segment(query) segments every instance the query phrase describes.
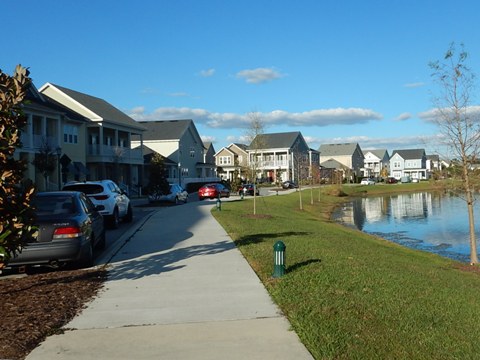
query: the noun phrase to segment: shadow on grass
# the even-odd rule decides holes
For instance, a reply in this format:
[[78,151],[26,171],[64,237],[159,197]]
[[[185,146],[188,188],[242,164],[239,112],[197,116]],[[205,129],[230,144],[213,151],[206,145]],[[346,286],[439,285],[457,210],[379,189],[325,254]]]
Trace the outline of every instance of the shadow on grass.
[[310,259],[293,265],[286,268],[286,272],[289,273],[293,272],[300,268],[308,265],[314,263],[320,263],[321,261],[321,259]]
[[311,234],[308,232],[282,232],[284,233],[259,234],[249,235],[241,238],[235,241],[235,244],[239,247],[248,245],[253,244],[260,243],[266,240],[291,236],[302,235],[306,235]]

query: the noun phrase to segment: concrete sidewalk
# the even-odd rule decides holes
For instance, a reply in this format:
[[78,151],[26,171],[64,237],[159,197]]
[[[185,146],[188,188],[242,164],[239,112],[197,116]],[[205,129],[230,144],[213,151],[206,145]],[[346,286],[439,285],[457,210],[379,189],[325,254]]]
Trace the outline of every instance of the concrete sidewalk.
[[210,214],[214,201],[206,201],[171,207],[160,208],[128,239],[124,239],[124,246],[116,251],[110,262],[109,277],[102,292],[83,312],[67,325],[64,334],[51,336],[28,356],[27,360],[42,359],[273,359],[313,359],[271,299],[260,281],[223,229]]

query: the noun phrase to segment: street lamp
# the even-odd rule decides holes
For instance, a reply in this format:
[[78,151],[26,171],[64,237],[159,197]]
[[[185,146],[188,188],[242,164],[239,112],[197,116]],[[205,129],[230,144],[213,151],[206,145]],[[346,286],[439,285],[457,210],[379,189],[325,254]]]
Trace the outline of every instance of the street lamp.
[[60,165],[60,157],[62,149],[59,145],[56,149],[57,161],[57,172],[58,178],[57,176],[58,184],[58,190],[61,190],[61,182]]

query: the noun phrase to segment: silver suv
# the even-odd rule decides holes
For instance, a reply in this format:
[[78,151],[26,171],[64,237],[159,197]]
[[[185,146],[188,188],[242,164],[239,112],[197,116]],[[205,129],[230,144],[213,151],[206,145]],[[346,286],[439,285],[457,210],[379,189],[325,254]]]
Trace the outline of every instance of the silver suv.
[[102,205],[106,208],[100,212],[106,219],[111,228],[118,228],[120,220],[121,219],[126,222],[131,222],[133,218],[133,212],[130,200],[124,191],[112,180],[102,180],[98,181],[70,182],[65,185],[62,190],[77,191],[85,193],[95,205]]

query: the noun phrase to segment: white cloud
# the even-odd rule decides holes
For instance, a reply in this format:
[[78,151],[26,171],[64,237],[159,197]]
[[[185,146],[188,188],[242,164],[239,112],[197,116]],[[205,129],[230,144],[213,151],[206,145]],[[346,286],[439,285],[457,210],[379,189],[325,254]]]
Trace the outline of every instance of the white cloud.
[[216,137],[214,136],[202,135],[200,136],[202,140],[204,143],[207,142],[215,143],[216,141]]
[[392,150],[418,148],[424,148],[428,152],[435,153],[438,147],[438,144],[442,142],[442,136],[437,134],[438,135],[422,135],[398,137],[373,138],[366,136],[340,137],[332,138],[317,138],[313,141],[308,143],[320,144],[339,143],[357,143],[361,146],[362,150],[371,149],[387,149],[391,155]]
[[[292,113],[281,110],[277,110],[266,113],[257,113],[260,119],[264,122],[265,126],[284,125],[293,127],[298,126],[314,126],[321,127],[331,125],[344,125],[363,124],[373,121],[377,121],[383,119],[382,115],[370,109],[354,108],[337,108],[335,109],[320,109],[299,113]],[[140,121],[180,119],[193,119],[196,123],[203,124],[208,127],[213,128],[233,129],[246,128],[250,126],[251,120],[249,114],[223,113],[215,113],[203,109],[181,108],[159,108],[150,114],[146,114],[143,107],[138,107],[133,110],[126,112],[133,118]]]
[[276,79],[283,77],[284,75],[273,69],[269,68],[258,68],[254,69],[246,69],[238,72],[236,75],[239,78],[245,79],[247,83],[259,84],[269,82]]
[[406,112],[404,113],[403,113],[397,116],[398,117],[394,120],[400,121],[404,121],[409,119],[413,116],[411,115],[413,114]]
[[185,92],[177,92],[173,93],[170,93],[169,96],[174,97],[186,97],[191,96],[187,93]]
[[424,82],[416,82],[414,83],[410,83],[404,84],[404,87],[409,88],[415,88],[422,87],[426,85]]
[[202,70],[201,70],[199,74],[200,74],[201,77],[210,77],[214,75],[215,73],[215,69],[211,68],[210,69]]
[[[442,119],[442,117],[446,116],[452,110],[447,108],[442,109],[434,108],[427,111],[418,114],[419,118],[427,122],[435,122]],[[480,106],[471,106],[466,108],[466,114],[472,118],[473,120],[480,121]]]

